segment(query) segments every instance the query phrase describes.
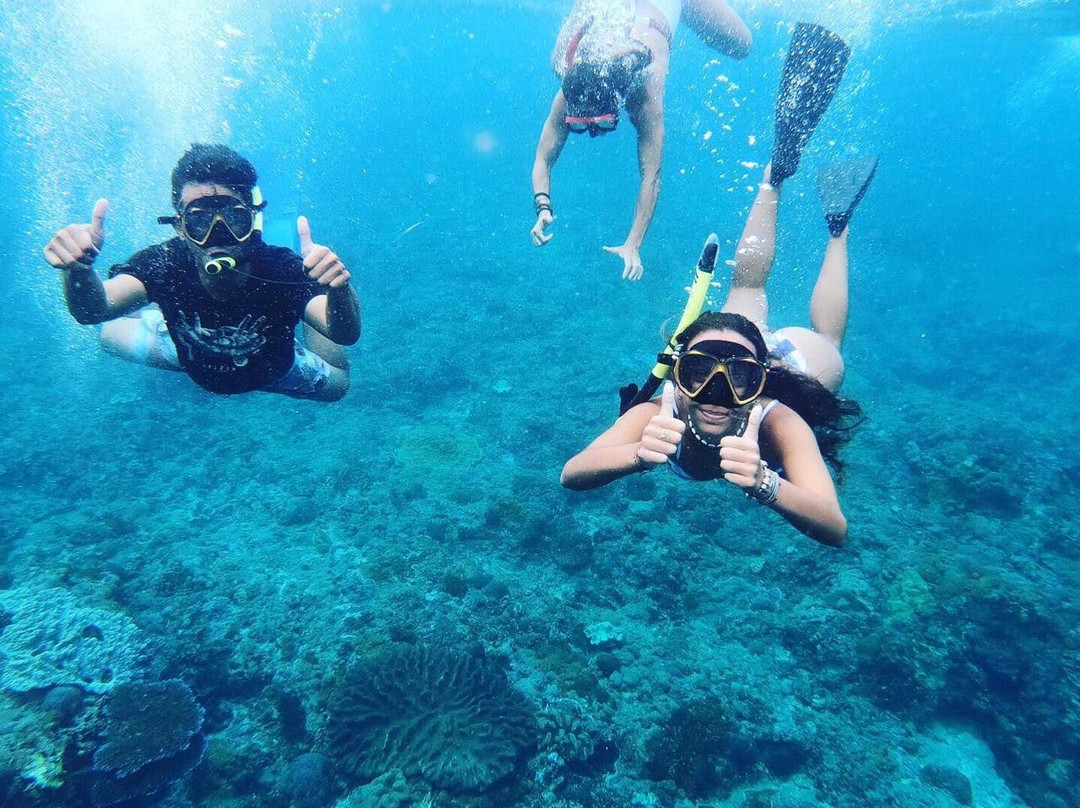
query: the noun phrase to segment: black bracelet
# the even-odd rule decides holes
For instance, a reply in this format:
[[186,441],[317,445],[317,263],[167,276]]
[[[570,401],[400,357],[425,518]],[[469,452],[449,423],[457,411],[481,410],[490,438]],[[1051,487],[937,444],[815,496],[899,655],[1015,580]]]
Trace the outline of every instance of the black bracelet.
[[[537,215],[546,210],[547,211],[553,213],[550,194],[544,192],[538,192],[534,194],[534,208]],[[542,197],[545,201],[541,202]]]

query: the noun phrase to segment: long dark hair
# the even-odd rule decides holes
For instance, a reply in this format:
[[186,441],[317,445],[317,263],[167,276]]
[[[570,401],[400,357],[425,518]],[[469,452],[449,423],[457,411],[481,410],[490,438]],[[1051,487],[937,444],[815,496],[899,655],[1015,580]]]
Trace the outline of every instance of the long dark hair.
[[764,395],[782,402],[796,412],[813,430],[823,459],[833,470],[839,482],[843,479],[844,464],[839,457],[839,451],[854,435],[855,431],[866,419],[859,404],[855,401],[837,396],[812,377],[797,371],[782,363],[770,363],[766,343],[758,327],[746,317],[735,313],[710,311],[702,314],[676,337],[678,344],[683,347],[708,330],[731,330],[743,336],[752,344],[756,358],[769,366]]

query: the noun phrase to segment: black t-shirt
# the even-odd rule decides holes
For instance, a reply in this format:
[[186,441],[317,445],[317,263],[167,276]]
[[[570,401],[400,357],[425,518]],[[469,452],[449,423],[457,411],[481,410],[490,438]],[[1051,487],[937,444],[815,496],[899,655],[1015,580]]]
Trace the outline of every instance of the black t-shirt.
[[181,238],[177,237],[135,253],[126,263],[112,266],[108,277],[129,273],[145,285],[149,301],[161,307],[169,333],[177,347],[180,365],[198,385],[214,393],[241,393],[259,389],[283,376],[293,365],[295,329],[309,301],[326,290],[307,277],[301,257],[289,249],[268,245],[260,240],[252,246],[252,255],[242,270],[251,274],[242,288],[226,301],[213,298],[201,282],[195,258]]

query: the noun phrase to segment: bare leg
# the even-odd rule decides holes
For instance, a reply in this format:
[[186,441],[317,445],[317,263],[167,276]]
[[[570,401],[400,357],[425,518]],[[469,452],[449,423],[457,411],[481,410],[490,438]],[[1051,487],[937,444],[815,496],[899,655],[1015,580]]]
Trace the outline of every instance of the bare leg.
[[841,236],[829,238],[822,266],[811,297],[810,313],[813,330],[797,327],[782,328],[775,332],[776,339],[789,341],[800,351],[806,363],[807,372],[831,391],[837,392],[843,382],[845,367],[840,350],[847,324],[848,312],[848,260],[847,241],[849,232],[846,227]]
[[721,53],[736,59],[742,59],[749,54],[753,42],[750,30],[736,12],[723,0],[685,0],[683,7],[683,17],[687,24],[706,45]]
[[350,366],[347,354],[344,347],[332,341],[304,322],[304,346],[333,367],[348,371]]
[[350,372],[330,365],[329,374],[325,383],[315,391],[308,393],[283,393],[292,398],[315,401],[332,402],[341,400],[347,393],[350,388]]
[[763,331],[766,327],[768,305],[765,288],[775,255],[777,220],[780,197],[780,190],[769,183],[770,169],[766,167],[762,182],[745,224],[737,249],[731,287],[722,311],[741,314],[751,320]]
[[831,341],[837,348],[841,347],[847,325],[849,305],[848,280],[848,252],[847,243],[849,231],[846,227],[840,236],[829,238],[822,266],[813,291],[810,303],[810,316],[813,329]]
[[346,395],[350,388],[350,371],[331,366],[329,375],[326,383],[320,389],[315,396],[315,400],[326,401],[337,401],[341,399]]
[[100,344],[107,353],[120,359],[161,369],[177,371],[181,370],[175,359],[175,354],[168,334],[148,330],[141,317],[122,317],[103,324],[100,334]]
[[315,329],[304,323],[303,333],[305,348],[320,357],[330,367],[326,381],[318,389],[308,393],[299,393],[285,392],[285,395],[295,398],[319,401],[337,401],[344,397],[350,388],[350,378],[349,361],[344,347],[328,339]]

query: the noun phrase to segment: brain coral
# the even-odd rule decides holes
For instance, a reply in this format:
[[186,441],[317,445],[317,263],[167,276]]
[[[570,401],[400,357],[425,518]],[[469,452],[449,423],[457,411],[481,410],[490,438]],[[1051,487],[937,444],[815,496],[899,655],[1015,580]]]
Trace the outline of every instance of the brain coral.
[[121,612],[83,606],[68,590],[58,588],[40,589],[28,587],[17,587],[0,593],[0,686],[9,691],[21,692],[60,685],[76,685],[95,693],[105,692],[137,670],[145,654],[145,644],[137,625]]
[[535,720],[525,698],[511,687],[503,672],[481,654],[399,645],[350,669],[342,679],[330,699],[326,738],[332,757],[340,761],[348,774],[361,781],[369,781],[392,769],[399,769],[408,777],[422,777],[430,786],[453,793],[480,793],[511,774],[535,744]]

